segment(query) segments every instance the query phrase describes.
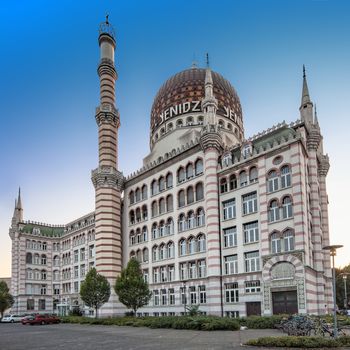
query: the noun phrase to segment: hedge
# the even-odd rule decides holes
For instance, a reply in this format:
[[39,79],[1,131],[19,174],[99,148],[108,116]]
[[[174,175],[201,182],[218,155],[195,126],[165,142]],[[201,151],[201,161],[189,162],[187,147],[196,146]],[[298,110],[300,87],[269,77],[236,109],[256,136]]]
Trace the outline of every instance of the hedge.
[[336,339],[321,337],[299,336],[282,336],[278,337],[263,337],[246,341],[245,345],[253,346],[266,347],[270,348],[273,347],[310,348],[335,348],[339,347],[350,346],[350,337],[346,336],[340,337]]
[[286,317],[286,315],[276,315],[272,316],[250,316],[246,318],[242,318],[239,320],[240,324],[240,325],[248,327],[248,329],[271,329],[275,328],[275,325],[280,323],[282,319]]
[[62,317],[62,323],[77,323],[81,324],[104,325],[129,326],[138,327],[161,328],[186,329],[195,330],[204,330],[208,331],[221,330],[232,330],[232,331],[240,329],[240,325],[238,321],[234,319],[211,316],[196,316],[192,317],[186,316],[173,316],[151,317],[126,317],[104,318],[97,319],[86,317],[69,316],[67,317]]

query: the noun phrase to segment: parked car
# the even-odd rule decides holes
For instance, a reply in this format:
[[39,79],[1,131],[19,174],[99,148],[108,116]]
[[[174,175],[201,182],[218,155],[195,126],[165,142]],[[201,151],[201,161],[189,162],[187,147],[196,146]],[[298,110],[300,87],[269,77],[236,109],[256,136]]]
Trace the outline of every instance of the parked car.
[[21,323],[24,325],[28,324],[32,325],[39,324],[43,325],[46,324],[60,323],[60,319],[56,316],[54,315],[40,314],[36,314],[38,315],[27,316],[23,318],[22,317]]
[[24,315],[12,314],[6,314],[6,316],[5,314],[1,320],[1,322],[5,322],[10,323],[20,322],[23,316]]

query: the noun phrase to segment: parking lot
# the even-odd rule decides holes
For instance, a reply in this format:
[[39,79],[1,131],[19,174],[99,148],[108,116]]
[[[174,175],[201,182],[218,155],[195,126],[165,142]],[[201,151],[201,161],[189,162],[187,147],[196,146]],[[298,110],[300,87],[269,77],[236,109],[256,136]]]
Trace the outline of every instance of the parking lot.
[[[43,349],[88,350],[143,349],[150,349],[154,350],[161,349],[190,349],[242,349],[240,345],[249,339],[262,336],[275,335],[280,335],[279,331],[273,330],[218,331],[212,332],[165,329],[136,328],[132,327],[102,326],[69,324],[25,326],[20,324],[0,324],[0,350]],[[255,349],[257,348],[244,347],[244,349]]]

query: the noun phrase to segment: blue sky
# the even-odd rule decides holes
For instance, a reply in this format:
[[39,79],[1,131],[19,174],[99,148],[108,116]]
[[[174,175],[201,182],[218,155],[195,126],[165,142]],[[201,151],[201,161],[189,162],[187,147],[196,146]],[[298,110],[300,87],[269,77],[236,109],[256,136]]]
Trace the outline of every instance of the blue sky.
[[349,160],[350,60],[350,2],[345,0],[217,1],[116,1],[108,0],[71,1],[1,0],[0,5],[0,30],[1,34],[0,57],[0,162],[1,166],[0,205],[0,276],[10,275],[10,240],[7,234],[18,186],[22,188],[25,218],[49,223],[65,223],[94,209],[94,190],[90,180],[90,171],[97,166],[97,129],[94,118],[94,109],[98,104],[99,85],[96,71],[98,60],[97,30],[107,11],[117,33],[116,65],[119,75],[117,86],[117,104],[121,114],[119,149],[120,168],[126,175],[142,166],[142,158],[148,153],[149,115],[154,96],[161,85],[169,76],[190,66],[194,57],[203,67],[205,54],[209,51],[211,66],[232,83],[241,98],[246,138],[283,120],[292,121],[298,118],[301,93],[302,64],[306,65],[311,98],[317,105],[319,119],[324,136],[325,150],[330,155],[331,165],[328,181],[330,208],[331,242],[345,244],[336,261],[341,265],[349,263],[346,252],[350,245],[347,221],[347,200],[350,196],[348,177],[350,170]]

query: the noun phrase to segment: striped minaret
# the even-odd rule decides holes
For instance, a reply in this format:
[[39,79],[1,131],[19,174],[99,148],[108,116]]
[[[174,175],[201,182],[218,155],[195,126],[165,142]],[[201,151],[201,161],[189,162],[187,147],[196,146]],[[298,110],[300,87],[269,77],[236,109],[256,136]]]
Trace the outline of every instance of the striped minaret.
[[118,170],[118,155],[117,151],[118,135],[118,129],[120,124],[119,113],[115,106],[115,82],[117,78],[117,73],[114,64],[114,52],[116,45],[115,37],[113,29],[109,22],[108,21],[108,15],[105,22],[100,25],[100,33],[98,38],[100,49],[100,62],[98,68],[98,73],[100,80],[100,104],[96,109],[96,114],[95,116],[98,127],[99,141],[99,164],[98,168],[92,171],[92,179],[95,189],[95,221],[96,267],[97,271],[106,277],[111,285],[111,296],[110,301],[101,308],[100,314],[105,316],[116,313],[116,298],[113,287],[117,276],[120,272],[122,267],[121,200],[121,189],[123,180],[123,176]]
[[216,113],[218,106],[217,101],[213,94],[213,83],[211,70],[207,67],[205,82],[205,96],[202,102],[202,108],[205,114],[205,124],[202,130],[200,141],[204,156],[205,191],[207,240],[207,273],[209,286],[208,290],[210,303],[210,314],[221,315],[222,309],[222,298],[220,285],[222,270],[221,272],[220,223],[220,214],[217,171],[218,163],[218,159],[223,149],[222,138],[216,122]]

